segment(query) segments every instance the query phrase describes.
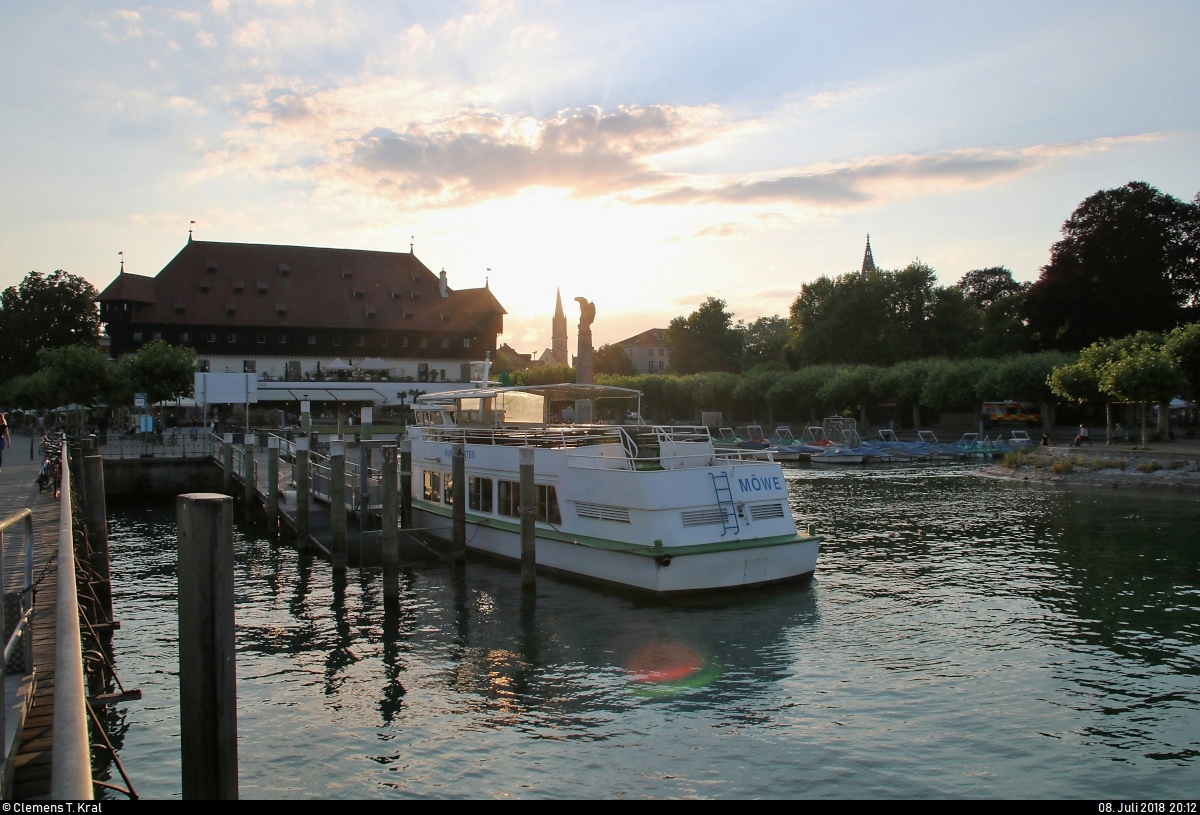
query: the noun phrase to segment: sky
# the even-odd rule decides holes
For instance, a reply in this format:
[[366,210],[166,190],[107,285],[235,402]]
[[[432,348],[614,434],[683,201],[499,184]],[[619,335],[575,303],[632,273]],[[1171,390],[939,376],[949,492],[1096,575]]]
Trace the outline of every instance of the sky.
[[1138,179],[1185,200],[1200,192],[1200,4],[1194,2],[918,3],[880,2],[452,2],[233,0],[138,5],[0,0],[0,25],[8,32],[0,63],[0,288],[16,284],[30,271],[67,270],[103,289],[115,277],[122,251],[127,271],[153,276],[182,248],[192,227],[197,239],[409,251],[458,289],[488,284],[508,311],[502,340],[535,355],[549,345],[555,290],[561,288],[573,343],[579,295],[596,303],[595,345],[614,342],[693,311],[709,296],[723,298],[738,320],[785,314],[805,282],[858,270],[868,232],[878,267],[896,269],[921,259],[949,286],[971,269],[1003,264],[1020,280],[1035,280],[1064,221],[1087,195]]

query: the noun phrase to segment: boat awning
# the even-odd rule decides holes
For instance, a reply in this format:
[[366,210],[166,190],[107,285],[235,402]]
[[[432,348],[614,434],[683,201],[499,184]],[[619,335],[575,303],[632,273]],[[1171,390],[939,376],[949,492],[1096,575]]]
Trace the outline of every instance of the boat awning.
[[523,386],[475,388],[420,395],[416,402],[423,404],[446,404],[465,399],[492,398],[508,393],[528,393],[542,396],[551,401],[594,400],[615,398],[630,399],[640,398],[641,393],[637,390],[604,385],[565,383]]
[[260,399],[262,393],[279,394],[290,394],[291,399],[295,401],[301,401],[305,400],[317,402],[325,401],[344,402],[370,402],[383,401],[388,398],[374,389],[351,389],[307,387],[301,388],[277,389],[260,393]]

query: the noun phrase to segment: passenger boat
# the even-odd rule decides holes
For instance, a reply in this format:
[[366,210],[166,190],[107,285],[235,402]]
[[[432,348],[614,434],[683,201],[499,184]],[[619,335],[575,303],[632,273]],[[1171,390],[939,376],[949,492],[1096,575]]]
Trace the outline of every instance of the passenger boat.
[[540,568],[662,595],[747,587],[808,578],[815,570],[820,538],[796,532],[781,465],[752,450],[716,450],[707,427],[609,424],[616,419],[574,425],[552,420],[568,405],[580,416],[625,417],[628,411],[609,407],[614,402],[641,401],[638,391],[606,386],[571,384],[503,387],[486,384],[486,379],[473,389],[421,395],[414,406],[415,421],[407,430],[412,459],[411,500],[415,526],[434,539],[451,539],[454,444],[464,444],[467,547],[478,552],[520,561],[519,450],[532,447],[537,494],[536,561]]

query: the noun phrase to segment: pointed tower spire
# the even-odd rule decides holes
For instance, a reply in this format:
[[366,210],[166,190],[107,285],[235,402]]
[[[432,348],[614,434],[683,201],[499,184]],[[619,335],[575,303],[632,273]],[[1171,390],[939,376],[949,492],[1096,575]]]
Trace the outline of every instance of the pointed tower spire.
[[876,271],[876,268],[870,243],[870,237],[868,232],[867,236],[866,245],[862,263],[861,273],[864,278],[870,272]]
[[551,351],[558,364],[569,364],[569,348],[567,332],[567,322],[561,299],[561,292],[559,288],[556,292],[556,306],[552,324],[552,344]]

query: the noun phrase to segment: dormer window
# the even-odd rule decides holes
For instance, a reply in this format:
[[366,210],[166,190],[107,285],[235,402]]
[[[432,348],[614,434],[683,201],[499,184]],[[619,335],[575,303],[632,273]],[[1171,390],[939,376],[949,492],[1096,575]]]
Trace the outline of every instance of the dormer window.
[[264,295],[268,293],[268,286],[267,282],[263,281],[258,281],[257,286],[258,293],[261,295]]
[[288,307],[286,303],[276,303],[275,308],[277,316],[283,317],[287,315]]
[[218,268],[218,262],[214,260],[210,260],[206,262],[205,268],[207,273],[215,273]]
[[411,299],[415,301],[421,299],[420,291],[413,290],[411,293]]
[[365,311],[365,315],[367,319],[376,319],[376,309],[372,306],[368,306]]
[[391,300],[400,300],[403,296],[403,292],[393,289],[390,292]]
[[409,312],[404,312],[403,314],[403,318],[407,320],[412,319],[413,317],[413,313]]
[[341,275],[343,279],[348,279],[352,278],[353,274],[353,270],[348,267],[341,267]]
[[208,293],[210,286],[208,279],[201,279],[199,283],[199,288],[201,292]]
[[353,289],[353,295],[355,299],[363,299],[365,296],[365,290],[358,288]]
[[228,316],[235,315],[237,306],[235,302],[229,301],[226,305],[226,312]]
[[279,263],[278,267],[279,271],[281,277],[289,277],[291,272],[290,265],[285,263]]
[[240,280],[236,280],[232,282],[232,289],[235,294],[241,294],[244,290],[244,282]]

